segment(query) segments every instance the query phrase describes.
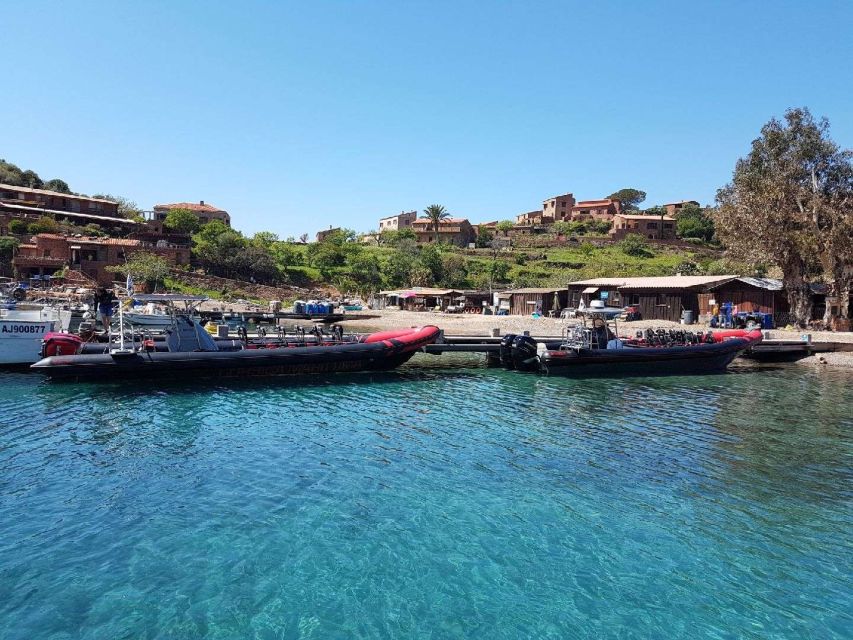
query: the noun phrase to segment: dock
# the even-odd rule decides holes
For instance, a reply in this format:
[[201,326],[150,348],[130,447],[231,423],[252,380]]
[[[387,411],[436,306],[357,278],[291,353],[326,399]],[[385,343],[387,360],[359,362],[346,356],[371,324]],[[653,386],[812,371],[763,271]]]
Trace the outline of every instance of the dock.
[[[853,351],[853,343],[839,342],[812,342],[796,340],[765,340],[748,350],[742,357],[764,362],[792,361],[818,353],[845,351]],[[444,353],[474,353],[493,354],[499,352],[502,336],[457,336],[442,336],[437,343],[423,347],[423,352],[434,355],[440,355]],[[530,336],[537,342],[543,342],[555,347],[562,340],[561,336]]]
[[373,314],[343,313],[310,314],[306,313],[260,311],[209,311],[205,310],[197,312],[204,323],[209,320],[218,321],[239,320],[243,322],[251,322],[257,324],[277,324],[282,321],[306,320],[326,324],[336,323],[346,321],[370,319],[380,317]]

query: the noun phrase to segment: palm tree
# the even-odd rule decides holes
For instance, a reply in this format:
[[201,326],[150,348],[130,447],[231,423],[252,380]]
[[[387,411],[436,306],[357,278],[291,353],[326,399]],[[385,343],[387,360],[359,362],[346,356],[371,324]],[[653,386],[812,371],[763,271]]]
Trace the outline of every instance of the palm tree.
[[438,233],[440,222],[449,218],[450,216],[444,206],[436,204],[431,204],[423,211],[426,217],[431,220],[434,232]]

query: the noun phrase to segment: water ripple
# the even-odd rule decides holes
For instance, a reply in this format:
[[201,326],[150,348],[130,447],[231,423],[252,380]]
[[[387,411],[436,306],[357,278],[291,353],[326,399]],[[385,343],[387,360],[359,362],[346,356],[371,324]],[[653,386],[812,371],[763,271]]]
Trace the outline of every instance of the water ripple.
[[786,367],[765,371],[739,367],[731,375],[685,378],[582,381],[488,370],[469,357],[419,357],[415,363],[390,373],[204,383],[178,382],[156,391],[128,384],[52,385],[25,374],[0,374],[0,626],[3,638],[197,637],[319,638],[338,637],[806,637],[839,638],[851,636],[851,437],[853,398],[847,375]]

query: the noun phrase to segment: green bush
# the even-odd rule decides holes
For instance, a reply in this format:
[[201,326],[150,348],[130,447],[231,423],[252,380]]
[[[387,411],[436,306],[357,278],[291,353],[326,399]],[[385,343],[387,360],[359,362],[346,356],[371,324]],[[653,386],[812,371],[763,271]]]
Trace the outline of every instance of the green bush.
[[9,224],[9,232],[13,234],[18,234],[18,235],[27,233],[28,227],[27,223],[25,221],[18,219],[13,219]]
[[32,223],[27,226],[27,231],[32,234],[47,233],[56,233],[59,227],[56,221],[52,218],[48,216],[41,216],[37,221]]
[[12,237],[2,236],[0,239],[0,259],[6,261],[11,260],[19,245],[18,240]]
[[650,247],[643,237],[635,233],[627,234],[619,244],[619,248],[625,255],[633,257],[652,257],[654,254]]

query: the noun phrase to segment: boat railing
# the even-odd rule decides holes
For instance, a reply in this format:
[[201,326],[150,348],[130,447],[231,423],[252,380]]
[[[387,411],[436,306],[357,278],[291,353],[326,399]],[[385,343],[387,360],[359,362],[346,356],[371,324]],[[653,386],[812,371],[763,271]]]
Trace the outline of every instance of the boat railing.
[[562,350],[579,350],[592,348],[593,338],[591,329],[583,325],[572,325],[565,328],[563,332],[563,339],[559,349]]

